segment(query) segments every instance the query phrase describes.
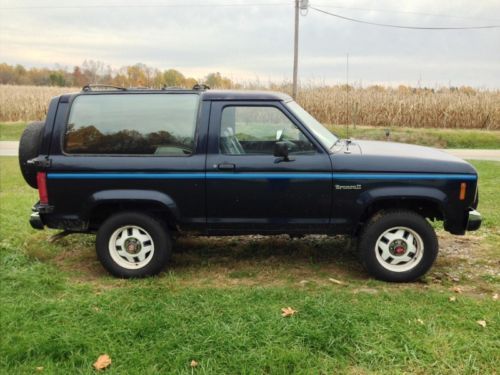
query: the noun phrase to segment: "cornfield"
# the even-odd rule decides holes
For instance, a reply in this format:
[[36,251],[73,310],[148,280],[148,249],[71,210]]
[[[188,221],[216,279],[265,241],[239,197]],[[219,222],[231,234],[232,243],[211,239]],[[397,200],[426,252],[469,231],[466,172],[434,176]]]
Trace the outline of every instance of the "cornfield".
[[[419,89],[403,86],[396,88],[387,88],[379,86],[373,86],[365,88],[342,86],[317,87],[311,85],[300,89],[297,101],[308,111],[321,122],[325,124],[352,124],[395,127],[455,128],[500,130],[500,91],[480,91],[469,88],[450,89],[446,88],[434,90],[428,89]],[[22,86],[0,85],[0,121],[26,121],[44,118],[50,98],[62,93],[79,91],[79,88],[31,86]],[[270,85],[273,90],[290,92],[290,85]]]
[[38,86],[26,86],[0,85],[0,121],[24,121],[41,120],[45,117],[50,99],[55,96],[70,92],[79,91],[80,89],[64,87]]

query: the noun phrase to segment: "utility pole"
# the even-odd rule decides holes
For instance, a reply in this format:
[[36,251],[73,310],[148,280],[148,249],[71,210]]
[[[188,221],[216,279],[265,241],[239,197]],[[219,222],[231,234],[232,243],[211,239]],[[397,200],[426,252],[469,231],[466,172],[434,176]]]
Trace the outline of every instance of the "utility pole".
[[295,100],[297,96],[298,86],[298,55],[299,33],[299,15],[301,11],[305,11],[304,16],[307,12],[308,8],[309,4],[308,5],[308,0],[295,0],[295,16],[294,39],[294,53],[293,76],[293,87],[292,96]]
[[295,100],[297,96],[297,86],[298,64],[298,52],[299,30],[299,0],[295,0],[295,16],[294,39],[294,53],[293,76],[293,89],[292,96]]

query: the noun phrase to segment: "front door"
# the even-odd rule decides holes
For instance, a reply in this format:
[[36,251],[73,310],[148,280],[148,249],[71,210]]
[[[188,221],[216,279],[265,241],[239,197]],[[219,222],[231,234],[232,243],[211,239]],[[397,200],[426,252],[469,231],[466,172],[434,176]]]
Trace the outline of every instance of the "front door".
[[[244,233],[284,232],[295,231],[303,233],[321,232],[329,225],[332,194],[332,172],[330,158],[323,148],[293,116],[281,102],[228,102],[212,102],[210,125],[210,133],[206,168],[207,204],[207,221],[209,231],[213,233],[239,232]],[[274,156],[274,147],[277,140],[287,143],[289,151],[289,160]]]

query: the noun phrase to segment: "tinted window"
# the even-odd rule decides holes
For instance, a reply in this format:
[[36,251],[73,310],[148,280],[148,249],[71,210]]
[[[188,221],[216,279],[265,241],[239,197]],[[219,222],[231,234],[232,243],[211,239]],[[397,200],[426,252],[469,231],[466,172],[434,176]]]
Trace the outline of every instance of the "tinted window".
[[105,95],[81,95],[74,100],[69,117],[64,143],[64,148],[67,153],[90,154],[182,155],[190,155],[193,150],[197,111],[199,99],[197,94],[107,94]]
[[241,106],[224,107],[222,115],[220,133],[220,152],[224,154],[238,155],[247,154],[265,154],[272,155],[277,140],[287,142],[290,154],[308,153],[315,152],[314,146],[295,125],[288,118],[285,114],[275,107]]

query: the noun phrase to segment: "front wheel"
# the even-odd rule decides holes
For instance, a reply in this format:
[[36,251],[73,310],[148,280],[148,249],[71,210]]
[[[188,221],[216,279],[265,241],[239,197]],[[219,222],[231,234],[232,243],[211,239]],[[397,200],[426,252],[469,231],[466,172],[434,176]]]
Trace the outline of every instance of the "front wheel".
[[361,235],[358,249],[360,258],[367,271],[376,278],[384,281],[401,282],[413,281],[427,272],[435,261],[438,253],[438,240],[432,227],[423,217],[412,211],[400,210],[376,213],[367,223]]
[[123,212],[114,215],[107,219],[98,230],[96,240],[96,247],[97,255],[102,265],[114,276],[125,278],[144,277],[155,275],[162,271],[168,261],[172,248],[171,240],[164,223],[151,216],[138,212]]

